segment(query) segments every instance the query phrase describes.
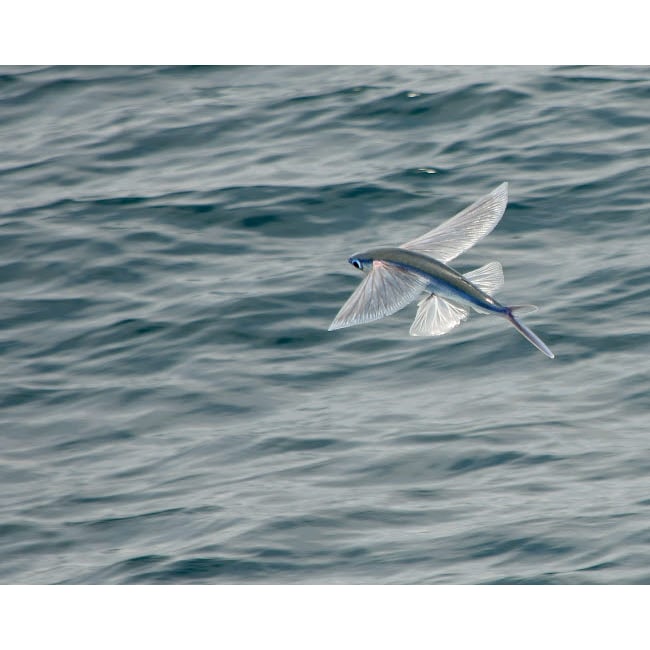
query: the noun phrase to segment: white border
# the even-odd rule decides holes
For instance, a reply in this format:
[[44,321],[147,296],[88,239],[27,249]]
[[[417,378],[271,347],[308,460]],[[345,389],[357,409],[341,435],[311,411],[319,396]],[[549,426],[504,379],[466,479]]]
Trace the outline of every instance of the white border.
[[634,648],[647,646],[647,587],[531,586],[434,587],[420,586],[370,587],[366,586],[284,587],[263,586],[131,587],[0,587],[0,604],[3,614],[3,646],[10,648],[63,647],[68,648],[193,648],[276,648],[325,649],[406,648],[527,648]]
[[642,3],[620,0],[614,4],[593,0],[589,3],[553,0],[537,3],[508,0],[449,2],[422,0],[398,3],[363,0],[331,0],[323,4],[292,0],[224,2],[188,0],[181,2],[118,0],[108,2],[24,0],[10,3],[2,11],[3,35],[0,44],[0,64],[132,64],[201,64],[474,64],[647,63],[647,23]]

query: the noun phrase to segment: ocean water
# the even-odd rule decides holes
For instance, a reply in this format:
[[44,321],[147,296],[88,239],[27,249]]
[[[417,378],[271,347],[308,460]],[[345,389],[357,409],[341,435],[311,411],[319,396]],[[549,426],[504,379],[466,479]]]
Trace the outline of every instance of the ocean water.
[[[650,69],[599,67],[116,67],[6,67],[0,70],[0,351],[0,583],[650,583],[650,262]],[[442,338],[409,337],[415,305],[373,324],[328,333],[328,325],[361,278],[346,258],[369,246],[403,243],[440,223],[505,180],[510,182],[510,204],[496,231],[453,263],[461,272],[500,259],[507,281],[498,298],[507,304],[533,302],[541,308],[524,319],[558,355],[548,360],[502,320],[478,315]]]

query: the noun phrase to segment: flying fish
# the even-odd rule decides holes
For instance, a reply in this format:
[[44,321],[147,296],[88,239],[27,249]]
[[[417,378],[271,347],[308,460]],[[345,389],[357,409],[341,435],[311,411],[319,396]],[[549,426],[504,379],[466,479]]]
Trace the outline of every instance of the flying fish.
[[544,342],[518,318],[521,314],[538,310],[534,305],[503,305],[492,296],[504,283],[502,265],[498,262],[492,262],[462,275],[447,264],[467,250],[492,231],[504,213],[508,198],[508,185],[504,182],[492,191],[431,231],[398,247],[379,247],[352,256],[347,261],[365,274],[364,279],[341,308],[329,327],[329,331],[382,319],[402,309],[424,293],[418,304],[417,312],[409,333],[414,336],[438,336],[447,333],[467,319],[471,311],[503,317],[533,345],[551,359],[555,355]]

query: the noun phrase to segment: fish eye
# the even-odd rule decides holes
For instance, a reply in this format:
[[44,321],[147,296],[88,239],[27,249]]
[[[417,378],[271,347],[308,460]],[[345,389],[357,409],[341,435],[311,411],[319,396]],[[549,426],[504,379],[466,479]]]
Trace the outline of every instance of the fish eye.
[[354,267],[361,270],[362,268],[362,266],[361,262],[357,259],[351,259],[350,262]]

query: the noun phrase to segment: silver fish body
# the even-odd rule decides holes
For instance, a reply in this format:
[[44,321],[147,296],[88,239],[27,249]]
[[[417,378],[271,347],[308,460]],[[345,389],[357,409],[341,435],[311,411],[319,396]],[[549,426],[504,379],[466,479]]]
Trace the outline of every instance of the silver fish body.
[[426,284],[425,290],[436,295],[444,298],[469,304],[477,310],[498,313],[505,313],[508,309],[482,290],[459,272],[444,263],[420,253],[399,248],[383,247],[355,255],[351,259],[388,262],[422,277]]
[[538,336],[519,320],[515,311],[536,310],[535,306],[504,306],[492,296],[503,284],[503,272],[499,262],[492,262],[463,275],[446,264],[490,232],[501,218],[507,203],[507,184],[503,183],[494,190],[430,232],[398,247],[379,247],[351,256],[348,261],[356,268],[365,272],[365,278],[339,311],[329,329],[333,330],[377,320],[403,308],[425,291],[426,295],[418,304],[418,312],[410,330],[412,336],[438,336],[446,333],[468,318],[471,308],[478,312],[497,315],[505,318],[528,340],[548,357],[554,358],[554,354]]

